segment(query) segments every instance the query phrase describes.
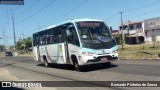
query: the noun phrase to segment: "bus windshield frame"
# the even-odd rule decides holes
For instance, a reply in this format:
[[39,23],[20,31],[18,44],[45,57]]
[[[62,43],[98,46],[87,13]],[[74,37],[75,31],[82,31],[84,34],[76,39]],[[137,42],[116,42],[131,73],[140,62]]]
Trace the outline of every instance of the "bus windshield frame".
[[103,38],[105,41],[111,39],[112,37],[112,35],[109,28],[106,26],[104,22],[96,21],[85,21],[81,22],[77,22],[77,28],[81,39],[87,41],[93,40],[91,41],[100,40],[98,39]]
[[80,22],[76,22],[78,31],[82,45],[82,47],[86,48],[97,49],[108,49],[116,45],[116,43],[114,39],[113,38],[111,31],[105,23],[100,21],[82,21]]

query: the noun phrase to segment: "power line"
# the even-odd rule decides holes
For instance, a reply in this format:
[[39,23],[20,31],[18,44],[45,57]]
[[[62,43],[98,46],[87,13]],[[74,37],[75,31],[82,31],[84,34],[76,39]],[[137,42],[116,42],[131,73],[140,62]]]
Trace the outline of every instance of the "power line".
[[34,4],[22,13],[14,17],[16,18],[24,14],[30,10],[40,2],[40,0],[37,0]]
[[[41,25],[41,28],[46,26],[54,22],[54,21],[58,21],[57,20],[64,17],[69,14],[83,5],[89,1],[90,0],[85,0],[85,1],[79,4],[79,5],[65,13],[58,18],[48,23],[43,25],[42,27]],[[33,29],[35,30],[31,30],[34,31],[38,29]]]
[[129,12],[141,9],[150,7],[160,4],[160,1],[153,3],[140,7],[130,9],[126,10],[123,11],[125,12]]
[[[38,0],[30,7],[22,13],[23,13],[16,16],[16,18],[29,11],[30,10],[35,6],[36,6],[36,4],[38,4],[40,0]],[[8,28],[7,26],[9,25],[9,17],[8,17],[8,10],[7,10],[7,14],[5,16],[7,17],[7,22],[4,23],[3,26],[6,26],[6,29]],[[16,10],[19,9],[20,6],[13,10]],[[5,19],[5,18],[2,18]],[[4,20],[3,21],[4,22]],[[15,18],[15,17],[14,17]],[[10,24],[11,24],[11,23]],[[5,27],[4,27],[5,28]]]
[[160,9],[155,10],[153,12],[153,10],[148,12],[144,12],[135,16],[130,19],[133,19],[144,15],[148,15],[147,14],[152,12],[157,13],[158,12],[159,14]]
[[117,13],[114,14],[107,19],[105,20],[108,21],[110,20],[117,15],[119,14]]
[[65,13],[56,19],[42,26],[42,27],[46,27],[45,26],[50,24],[54,22],[55,21],[56,21],[64,17],[69,14],[83,5],[87,2],[89,1],[87,0],[85,0],[85,1],[79,4],[79,5]]
[[[141,9],[155,6],[156,5],[160,4],[160,1],[153,3],[143,6],[139,7],[126,10],[122,11],[126,13],[127,12],[129,12]],[[106,20],[108,21],[112,19],[113,18],[115,18],[113,17],[119,14],[117,13],[116,13],[112,15]]]
[[[17,7],[9,10],[8,8],[7,13],[8,14],[4,15],[3,21],[2,21],[3,23],[5,19],[5,15],[7,18],[7,22],[2,25],[5,26],[7,24],[6,28],[9,24],[9,22],[8,11],[12,11],[12,13],[19,9],[21,6],[19,4]],[[26,4],[26,1],[25,2]]]
[[[3,25],[5,29],[5,25],[7,25],[6,28],[9,24],[9,21],[8,10],[7,11],[6,15],[5,15],[7,19],[6,23],[3,24]],[[5,18],[5,17],[4,16],[4,18]]]
[[52,1],[48,3],[48,4],[43,7],[38,11],[30,16],[21,21],[20,21],[16,23],[21,23],[27,21],[28,20],[42,11],[51,5],[53,4],[51,3],[53,3],[57,0],[52,0]]
[[5,14],[2,20],[1,26],[4,26],[5,22],[4,24],[5,18],[6,15]]

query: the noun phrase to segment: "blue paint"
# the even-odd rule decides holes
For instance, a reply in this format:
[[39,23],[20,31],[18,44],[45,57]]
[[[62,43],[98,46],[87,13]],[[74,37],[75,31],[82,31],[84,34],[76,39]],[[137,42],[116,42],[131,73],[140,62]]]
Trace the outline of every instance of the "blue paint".
[[82,48],[82,52],[88,52],[96,54],[96,50],[87,48]]
[[[117,45],[109,49],[98,49],[100,50],[104,50],[106,54],[107,53],[111,53],[113,51],[118,50],[118,46]],[[98,54],[97,53],[98,50],[91,49],[87,48],[82,48],[82,52],[89,52],[94,54]]]
[[100,37],[98,37],[98,41],[102,43],[103,42],[105,41]]

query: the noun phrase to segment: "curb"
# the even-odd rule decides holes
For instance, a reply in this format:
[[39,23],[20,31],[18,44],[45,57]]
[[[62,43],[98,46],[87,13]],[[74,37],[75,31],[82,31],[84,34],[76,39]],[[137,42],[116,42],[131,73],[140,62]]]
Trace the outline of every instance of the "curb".
[[160,57],[158,60],[158,58],[156,59],[118,59],[121,60],[155,60],[160,61]]

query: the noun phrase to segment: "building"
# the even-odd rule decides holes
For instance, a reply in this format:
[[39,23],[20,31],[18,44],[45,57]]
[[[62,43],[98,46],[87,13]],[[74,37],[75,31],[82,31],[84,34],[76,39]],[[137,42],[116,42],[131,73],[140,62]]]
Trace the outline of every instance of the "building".
[[115,36],[118,36],[119,34],[119,30],[112,30],[112,34]]
[[120,28],[120,32],[119,30],[120,34],[122,34],[122,29],[123,31],[125,38],[125,42],[128,44],[134,44],[143,43],[144,42],[145,34],[143,27],[143,22],[134,22],[128,21],[128,23],[124,24],[123,27],[123,29],[121,25],[119,28]]
[[158,42],[159,40],[160,42],[160,17],[156,17],[156,18],[147,19],[143,21],[144,25],[145,35],[145,41],[147,42],[151,42],[152,40],[152,36],[155,35]]
[[145,42],[148,43],[148,42],[152,42],[152,36],[155,35],[158,42],[159,40],[160,42],[160,17],[156,17],[156,18],[147,19],[142,21],[136,22],[127,21],[129,22],[123,25],[123,29],[122,26],[119,26],[119,33],[122,34],[122,28],[125,35],[125,40],[127,44],[137,44]]

